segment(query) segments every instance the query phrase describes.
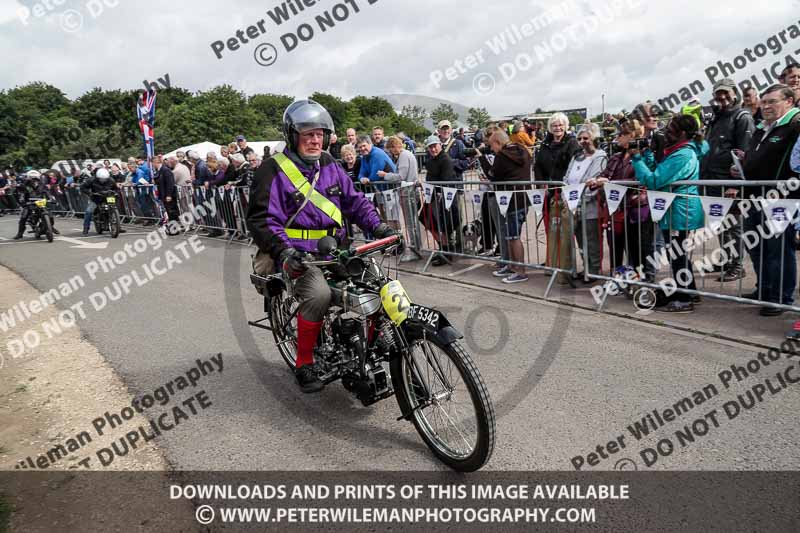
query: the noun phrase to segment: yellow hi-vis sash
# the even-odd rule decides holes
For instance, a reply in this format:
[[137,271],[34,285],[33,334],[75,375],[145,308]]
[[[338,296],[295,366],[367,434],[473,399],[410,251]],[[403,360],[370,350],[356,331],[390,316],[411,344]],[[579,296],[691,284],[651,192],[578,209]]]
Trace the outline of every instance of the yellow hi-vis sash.
[[[340,227],[342,227],[342,217],[340,209],[332,202],[317,191],[312,186],[295,165],[285,154],[279,153],[274,156],[275,160],[297,190],[302,194],[316,207],[328,216]],[[311,240],[317,240],[332,233],[332,230],[310,230],[290,228],[284,228],[288,238]]]

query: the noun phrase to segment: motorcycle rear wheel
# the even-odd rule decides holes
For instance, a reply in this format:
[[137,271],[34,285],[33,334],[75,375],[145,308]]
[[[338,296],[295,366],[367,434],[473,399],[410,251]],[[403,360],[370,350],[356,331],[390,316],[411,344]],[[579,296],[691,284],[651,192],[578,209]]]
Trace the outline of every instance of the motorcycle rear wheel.
[[477,368],[469,355],[457,340],[446,345],[436,338],[431,337],[414,342],[406,353],[391,361],[391,373],[398,403],[403,413],[411,413],[410,418],[423,441],[440,460],[456,471],[471,472],[479,469],[486,464],[492,455],[495,439],[495,415],[489,394]]
[[[269,297],[268,303],[270,312],[270,323],[273,335],[280,354],[290,369],[294,372],[296,363],[297,337],[297,322],[296,313],[292,318],[293,313],[299,304],[293,296],[288,295],[286,291],[282,291],[279,295]],[[287,326],[287,322],[291,316],[291,323]]]

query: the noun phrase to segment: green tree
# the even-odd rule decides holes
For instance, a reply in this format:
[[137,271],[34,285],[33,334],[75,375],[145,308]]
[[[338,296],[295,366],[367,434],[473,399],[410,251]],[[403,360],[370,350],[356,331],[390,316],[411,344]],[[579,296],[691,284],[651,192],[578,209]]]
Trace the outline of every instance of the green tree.
[[581,115],[577,113],[571,113],[567,115],[571,127],[574,127],[577,132],[579,125],[584,123],[585,119]]
[[248,101],[248,106],[252,108],[260,117],[264,128],[272,128],[277,131],[281,130],[283,114],[286,108],[291,104],[294,99],[288,95],[265,94],[257,94],[250,97]]
[[260,121],[257,113],[247,105],[246,96],[228,85],[223,85],[206,92],[200,92],[192,99],[169,109],[163,119],[159,138],[159,127],[156,128],[156,145],[158,151],[170,150],[179,146],[206,141],[210,141],[218,144],[229,143],[239,134],[254,138],[260,137]]
[[25,130],[21,129],[22,121],[12,98],[4,91],[0,91],[0,155],[21,147],[25,141]]
[[65,114],[69,111],[70,102],[61,90],[51,85],[41,82],[35,82],[9,90],[8,94],[15,106],[20,117],[25,123],[47,115],[55,113]]
[[428,117],[428,114],[425,108],[415,105],[414,106],[406,105],[401,109],[400,117],[408,120],[415,124],[419,128],[424,128],[425,121]]
[[468,108],[468,123],[470,126],[474,126],[480,129],[485,128],[491,120],[491,117],[485,107],[480,108]]
[[430,117],[433,121],[435,125],[444,120],[450,121],[455,128],[455,123],[459,118],[459,116],[450,104],[441,103],[430,113]]
[[358,109],[361,116],[378,116],[395,118],[396,114],[393,107],[386,99],[379,97],[372,97],[356,96],[350,101],[350,105]]
[[309,97],[324,107],[329,113],[334,122],[334,125],[337,132],[344,132],[349,127],[353,127],[354,118],[351,111],[350,106],[347,102],[338,97],[323,93],[315,92]]
[[130,95],[119,90],[105,91],[100,88],[93,88],[92,90],[84,94],[74,101],[71,111],[71,117],[77,119],[81,128],[109,128],[115,124],[130,123],[130,119],[126,121],[126,114],[135,114],[135,105]]

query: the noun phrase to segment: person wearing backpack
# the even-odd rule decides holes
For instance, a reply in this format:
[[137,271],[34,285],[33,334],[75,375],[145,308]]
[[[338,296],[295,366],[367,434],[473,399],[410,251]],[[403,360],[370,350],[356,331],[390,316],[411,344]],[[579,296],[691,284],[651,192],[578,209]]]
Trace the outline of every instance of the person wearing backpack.
[[[748,151],[755,128],[754,120],[749,110],[742,107],[736,96],[734,82],[729,79],[722,79],[713,86],[714,98],[718,105],[715,115],[708,127],[706,138],[710,148],[709,154],[701,161],[701,180],[731,180],[730,169],[733,164],[732,150]],[[720,266],[720,282],[731,282],[744,278],[742,236],[742,226],[737,222],[718,236],[720,246],[736,250],[737,254],[730,254],[728,263]],[[726,197],[736,197],[738,189],[731,187],[706,187],[703,196]],[[739,210],[735,205],[730,212],[738,217]]]

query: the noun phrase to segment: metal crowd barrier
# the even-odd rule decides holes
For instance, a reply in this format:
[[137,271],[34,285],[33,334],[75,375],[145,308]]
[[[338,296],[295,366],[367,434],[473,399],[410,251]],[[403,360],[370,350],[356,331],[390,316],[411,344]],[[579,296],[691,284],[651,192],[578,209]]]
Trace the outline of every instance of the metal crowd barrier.
[[[574,250],[571,246],[562,245],[563,239],[555,239],[548,245],[545,213],[553,211],[559,215],[549,217],[549,231],[559,235],[570,233],[575,225],[574,215],[558,195],[547,195],[539,199],[542,203],[533,208],[529,205],[527,190],[544,190],[564,184],[560,182],[503,182],[503,188],[513,187],[518,190],[497,192],[516,193],[502,201],[491,182],[470,180],[425,182],[422,187],[434,188],[429,194],[425,192],[419,210],[425,236],[422,251],[430,254],[422,271],[426,272],[438,255],[448,263],[457,257],[496,263],[498,269],[505,265],[522,269],[537,270],[551,274],[544,297],[548,297],[554,284],[572,284],[577,271]],[[521,256],[514,260],[505,236],[512,231],[521,243]],[[544,205],[546,201],[552,203],[549,209]],[[507,208],[505,217],[500,211]],[[507,217],[514,217],[511,224]],[[508,202],[501,207],[500,201]]]
[[[250,237],[246,224],[246,215],[249,187],[226,186],[212,187],[198,187],[190,185],[178,186],[178,208],[180,214],[190,213],[194,221],[192,225],[195,231],[202,229],[207,230],[213,236],[227,236],[228,240],[239,239],[245,239]],[[197,208],[204,205],[211,206],[202,215],[198,213]]]
[[[674,278],[669,290],[690,298],[704,297],[800,312],[800,306],[794,304],[797,289],[796,228],[800,227],[798,216],[786,202],[779,202],[763,208],[759,200],[771,197],[793,203],[800,200],[790,200],[780,193],[779,187],[786,189],[785,181],[697,180],[676,182],[670,184],[670,191],[694,203],[693,210],[700,210],[701,227],[688,232],[690,209],[684,210],[685,216],[678,220],[669,215],[667,230],[662,231],[650,217],[641,216],[642,210],[629,199],[638,193],[632,189],[641,187],[638,182],[610,182],[631,188],[619,207],[617,214],[599,223],[586,220],[582,226],[585,232],[581,254],[585,257],[600,252],[600,268],[593,272],[586,269],[585,279],[617,283],[656,290],[664,287],[664,279]],[[733,224],[720,226],[718,234],[711,232],[702,202],[718,220],[725,213]],[[620,268],[639,272],[630,279],[620,280]],[[609,295],[605,290],[597,309],[602,310]],[[695,186],[698,194],[687,194],[682,188]],[[730,200],[724,200],[725,190],[730,194]],[[729,280],[724,277],[726,270],[732,274]],[[755,274],[751,285],[748,274]]]
[[[575,212],[569,209],[559,190],[563,182],[504,182],[503,186],[515,186],[527,191],[556,188],[536,200],[544,203],[535,209],[527,205],[515,205],[522,197],[511,197],[506,216],[502,216],[493,185],[484,181],[455,181],[422,183],[435,188],[418,206],[423,227],[423,245],[419,250],[430,254],[423,271],[427,271],[437,254],[449,260],[456,258],[496,262],[498,268],[504,265],[552,273],[544,295],[548,297],[555,282],[572,285],[579,277],[590,283],[598,280],[619,287],[662,289],[667,285],[672,293],[685,295],[688,299],[704,297],[800,312],[800,306],[794,304],[798,283],[795,249],[800,243],[795,241],[795,223],[800,230],[800,214],[789,221],[790,208],[780,203],[776,205],[784,227],[776,237],[765,239],[770,234],[764,214],[754,205],[746,214],[739,209],[742,199],[763,198],[782,181],[676,181],[669,189],[680,197],[695,196],[693,209],[699,210],[700,228],[678,233],[688,222],[690,211],[686,211],[686,222],[675,228],[670,214],[666,236],[647,215],[650,205],[641,195],[639,182],[610,182],[629,187],[614,215],[608,215],[604,191],[598,189],[598,212],[590,211],[585,191]],[[724,190],[736,191],[738,199],[729,212],[737,223],[716,236],[709,230],[700,196],[710,208],[724,213],[727,202],[713,200]],[[503,238],[502,231],[515,231],[518,226],[523,256],[514,261]],[[735,256],[739,259],[746,276],[734,275],[728,282],[721,272],[713,272],[711,267],[724,268],[725,261]],[[674,284],[664,284],[664,280],[673,278],[673,262],[678,272],[690,265],[694,286],[685,272]],[[597,308],[602,311],[610,292],[604,289]],[[689,195],[684,192],[687,186],[697,187],[698,195]],[[744,229],[746,239],[737,238],[736,225]],[[489,248],[499,248],[500,255],[485,252]]]
[[[419,196],[421,192],[420,182],[387,182],[381,181],[368,184],[354,183],[355,190],[365,194],[377,208],[382,220],[397,230],[403,233],[406,245],[406,251],[400,260],[404,262],[414,261],[421,258],[422,240],[418,219]],[[358,231],[352,222],[348,220],[345,225],[349,238],[354,238]],[[369,241],[372,235],[361,235]]]

